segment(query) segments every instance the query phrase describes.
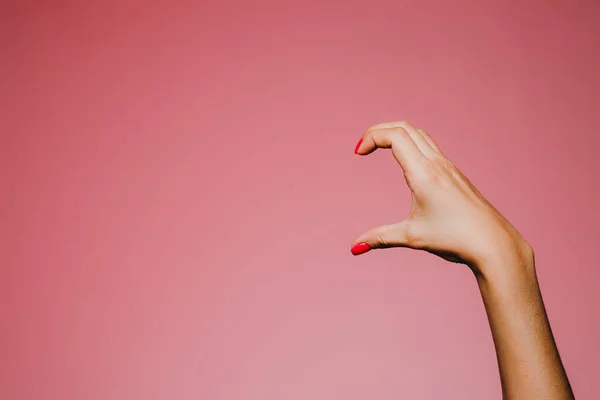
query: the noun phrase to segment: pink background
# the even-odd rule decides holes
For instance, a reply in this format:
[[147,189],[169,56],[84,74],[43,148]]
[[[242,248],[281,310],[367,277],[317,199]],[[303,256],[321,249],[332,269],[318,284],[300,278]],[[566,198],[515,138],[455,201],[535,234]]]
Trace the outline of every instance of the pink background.
[[597,259],[600,230],[599,195],[600,3],[591,1],[437,2],[413,1],[213,2],[3,2],[0,9],[1,89],[0,399],[245,399],[500,399],[501,393],[492,339],[476,285],[468,269],[427,254],[397,248],[354,257],[349,253],[352,238],[372,226],[399,221],[408,213],[410,196],[391,154],[385,150],[361,159],[352,152],[365,127],[378,122],[405,119],[427,129],[446,153],[535,246],[541,285],[556,339],[578,399],[597,399],[600,364],[600,272]]

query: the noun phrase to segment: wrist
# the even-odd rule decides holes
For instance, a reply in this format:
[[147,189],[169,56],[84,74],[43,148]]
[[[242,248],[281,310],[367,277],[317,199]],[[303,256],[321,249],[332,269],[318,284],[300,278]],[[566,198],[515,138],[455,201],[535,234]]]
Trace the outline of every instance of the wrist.
[[501,246],[497,246],[498,251],[475,265],[473,269],[478,283],[480,287],[494,287],[500,289],[507,289],[517,287],[523,284],[528,285],[532,282],[537,282],[535,267],[535,260],[533,248],[526,240],[520,237],[512,241],[509,245]]

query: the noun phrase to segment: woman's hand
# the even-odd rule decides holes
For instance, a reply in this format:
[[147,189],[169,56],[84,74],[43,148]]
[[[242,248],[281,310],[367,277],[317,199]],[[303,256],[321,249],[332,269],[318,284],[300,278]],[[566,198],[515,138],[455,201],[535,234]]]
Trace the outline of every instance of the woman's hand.
[[513,226],[488,202],[469,181],[442,153],[425,131],[416,129],[406,122],[394,122],[375,125],[367,130],[355,148],[356,154],[365,155],[379,148],[391,148],[394,156],[403,169],[406,181],[412,192],[412,208],[407,218],[401,222],[372,229],[354,240],[351,252],[357,256],[373,248],[404,247],[425,250],[451,261],[468,264],[475,273],[490,325],[496,349],[504,399],[551,400],[574,399],[573,394],[552,335],[536,276],[533,252],[531,247]]
[[528,259],[532,257],[531,247],[511,224],[485,199],[467,178],[444,155],[435,143],[424,130],[415,128],[405,121],[380,124],[370,127],[356,146],[355,154],[367,155],[379,148],[391,148],[394,156],[402,168],[406,181],[412,192],[412,208],[407,218],[401,222],[374,228],[359,236],[353,242],[352,253],[358,255],[375,248],[406,247],[428,251],[450,261],[468,264],[477,273],[485,273],[485,266],[492,265],[490,261],[512,257]]

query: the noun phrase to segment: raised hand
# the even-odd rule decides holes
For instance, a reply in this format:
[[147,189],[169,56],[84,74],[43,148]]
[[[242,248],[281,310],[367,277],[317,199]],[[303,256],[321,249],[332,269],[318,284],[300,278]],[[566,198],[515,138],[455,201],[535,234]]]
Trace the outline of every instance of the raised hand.
[[389,148],[402,168],[406,181],[412,192],[412,210],[404,221],[374,228],[357,237],[353,242],[352,253],[358,255],[371,249],[393,247],[406,247],[428,251],[450,261],[465,263],[478,273],[487,265],[487,261],[508,257],[531,257],[531,248],[521,235],[481,194],[458,168],[453,165],[424,130],[415,128],[405,121],[380,124],[370,127],[356,146],[355,154],[367,155],[379,148]]
[[415,128],[406,121],[377,124],[366,131],[356,147],[355,154],[367,155],[379,148],[391,148],[394,156],[402,168],[406,181],[412,192],[412,208],[406,219],[400,222],[374,228],[357,237],[353,242],[352,253],[358,256],[374,248],[405,247],[428,251],[450,261],[467,264],[475,274],[486,310],[496,349],[504,399],[551,400],[574,399],[573,394],[559,355],[549,324],[538,283],[533,250],[517,229],[490,204],[464,175],[448,159],[424,130]]

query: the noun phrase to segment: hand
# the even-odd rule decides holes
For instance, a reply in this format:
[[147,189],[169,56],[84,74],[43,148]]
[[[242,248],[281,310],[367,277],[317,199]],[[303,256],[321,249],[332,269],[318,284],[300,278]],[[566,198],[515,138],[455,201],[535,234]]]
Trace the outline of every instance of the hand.
[[494,265],[493,260],[521,259],[533,257],[531,247],[520,234],[480,193],[460,170],[453,165],[424,130],[415,128],[405,121],[379,124],[368,128],[354,150],[356,154],[367,155],[379,148],[391,148],[395,158],[403,169],[406,181],[412,192],[412,209],[404,221],[374,228],[357,237],[353,242],[352,253],[358,255],[375,248],[402,247],[424,250],[437,255],[447,260],[466,264],[477,273],[484,273],[484,266]]
[[545,310],[535,270],[534,256],[531,247],[514,227],[491,205],[472,184],[443,154],[424,130],[416,129],[406,122],[394,122],[376,125],[368,129],[356,146],[355,153],[362,155],[369,154],[379,148],[391,148],[394,156],[402,168],[408,185],[412,192],[412,208],[406,219],[401,222],[372,229],[353,240],[352,253],[358,255],[375,248],[406,247],[428,251],[450,261],[467,264],[475,273],[487,314],[495,344],[504,399],[574,399],[573,393],[556,346]]

